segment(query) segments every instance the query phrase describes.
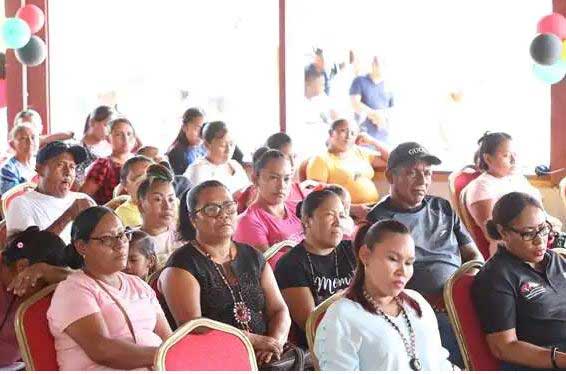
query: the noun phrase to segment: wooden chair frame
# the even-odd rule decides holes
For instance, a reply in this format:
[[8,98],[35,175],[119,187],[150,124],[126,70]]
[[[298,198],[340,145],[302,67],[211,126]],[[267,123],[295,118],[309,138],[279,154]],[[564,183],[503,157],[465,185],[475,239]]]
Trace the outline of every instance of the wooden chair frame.
[[318,319],[321,314],[325,313],[332,304],[343,296],[344,290],[341,290],[336,293],[317,306],[315,308],[306,321],[305,330],[307,341],[308,347],[312,357],[315,368],[318,372],[320,369],[319,364],[314,351],[314,345],[316,334],[316,330],[318,326],[314,324]]
[[462,265],[448,280],[444,288],[443,295],[450,322],[454,331],[466,370],[470,371],[479,370],[473,366],[473,365],[467,344],[463,334],[462,325],[457,312],[456,307],[453,301],[453,287],[455,282],[463,275],[481,269],[484,264],[484,262],[477,260],[473,260]]
[[159,348],[155,358],[154,364],[155,370],[162,371],[166,370],[165,362],[166,360],[166,355],[170,348],[188,334],[198,328],[207,328],[224,332],[235,336],[241,340],[244,344],[248,353],[248,357],[252,371],[258,371],[257,363],[254,349],[250,341],[242,331],[232,326],[206,318],[199,318],[188,322],[179,327],[167,340],[165,340]]
[[30,352],[28,340],[25,332],[25,328],[23,320],[23,317],[25,313],[31,306],[44,297],[54,292],[58,284],[53,284],[48,286],[47,286],[31,296],[23,302],[18,308],[16,312],[15,325],[16,336],[22,357],[28,371],[34,371],[38,369],[35,367],[31,352]]
[[292,240],[284,240],[282,241],[277,243],[268,248],[263,254],[266,261],[268,261],[278,252],[283,248],[288,247],[295,247],[298,243]]

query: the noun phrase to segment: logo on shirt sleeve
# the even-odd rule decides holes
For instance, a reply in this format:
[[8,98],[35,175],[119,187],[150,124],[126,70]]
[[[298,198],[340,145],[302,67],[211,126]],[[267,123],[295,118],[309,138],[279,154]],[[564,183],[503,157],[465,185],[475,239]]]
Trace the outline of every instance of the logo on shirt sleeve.
[[542,294],[546,292],[546,289],[541,284],[534,282],[525,282],[521,284],[519,292],[526,300],[530,300],[537,296]]

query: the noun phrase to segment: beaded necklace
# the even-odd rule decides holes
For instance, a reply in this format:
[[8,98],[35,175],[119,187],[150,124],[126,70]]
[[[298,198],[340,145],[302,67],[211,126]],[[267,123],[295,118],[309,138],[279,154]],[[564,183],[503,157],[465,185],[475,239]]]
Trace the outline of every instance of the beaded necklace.
[[[194,240],[192,242],[193,246],[205,254],[212,264],[220,276],[224,284],[229,291],[232,298],[234,304],[233,311],[233,315],[236,322],[240,325],[241,329],[246,331],[251,332],[251,329],[249,324],[251,320],[251,312],[244,300],[241,291],[241,287],[237,287],[239,288],[237,293],[239,297],[239,302],[236,298],[236,295],[233,289],[230,285],[222,269],[217,263],[213,261],[212,256],[206,251]],[[232,256],[230,261],[234,261],[233,260]],[[231,244],[231,249],[233,244]]]
[[383,311],[376,302],[366,290],[364,290],[363,294],[365,298],[373,307],[377,315],[381,316],[391,325],[400,336],[405,347],[407,354],[410,358],[409,363],[410,368],[415,371],[422,371],[422,365],[420,361],[416,356],[416,340],[414,331],[405,309],[399,299],[395,296],[395,301],[399,307],[409,330],[409,341],[405,336],[395,322],[392,321]]

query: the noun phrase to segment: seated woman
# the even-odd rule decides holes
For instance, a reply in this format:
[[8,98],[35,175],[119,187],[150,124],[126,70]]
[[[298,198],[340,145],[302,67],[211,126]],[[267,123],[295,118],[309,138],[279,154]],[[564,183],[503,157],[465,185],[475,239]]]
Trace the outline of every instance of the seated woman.
[[236,205],[226,187],[218,181],[210,180],[196,186],[187,194],[187,209],[189,213],[180,216],[181,235],[189,243],[175,251],[169,259],[159,279],[158,287],[164,298],[164,308],[171,323],[176,326],[199,317],[205,317],[232,325],[243,330],[250,340],[256,352],[256,357],[261,365],[279,357],[288,334],[290,325],[288,310],[282,298],[270,266],[267,266],[262,254],[249,246],[232,241],[236,220]]
[[131,152],[135,144],[136,139],[133,127],[129,120],[123,117],[110,121],[110,140],[112,147],[112,152],[109,157],[97,159],[92,165],[81,188],[81,192],[88,193],[101,206],[112,199],[114,188],[120,183],[120,171],[125,162],[132,156]]
[[254,165],[254,183],[258,189],[258,194],[257,198],[240,217],[234,237],[235,241],[249,245],[263,252],[274,244],[287,239],[298,241],[302,240],[302,228],[300,219],[296,215],[296,203],[287,201],[292,181],[292,170],[289,161],[279,150],[267,150]]
[[415,256],[415,245],[407,227],[398,221],[390,220],[382,220],[372,225],[361,228],[357,234],[355,243],[358,250],[356,274],[344,296],[330,306],[317,330],[314,350],[322,370],[370,370],[384,371],[388,370],[401,371],[420,370],[435,371],[450,370],[453,366],[448,360],[448,351],[442,347],[436,318],[433,310],[426,300],[416,291],[404,289],[412,275]]
[[146,233],[140,230],[135,230],[131,232],[131,237],[129,241],[129,249],[127,265],[124,271],[128,274],[135,275],[146,281],[148,281],[149,276],[157,270],[157,266],[156,245],[155,240]]
[[184,112],[182,120],[182,126],[175,140],[167,152],[167,156],[175,174],[180,175],[184,174],[188,166],[206,155],[206,149],[200,136],[202,128],[204,124],[204,114],[198,108],[189,108]]
[[294,173],[298,171],[296,167],[296,155],[293,150],[293,145],[292,140],[289,135],[285,133],[280,132],[269,136],[266,142],[266,146],[270,149],[275,149],[281,151],[290,162]]
[[492,218],[487,224],[488,233],[492,239],[500,241],[497,252],[478,273],[472,288],[472,294],[489,347],[494,356],[505,363],[502,369],[515,369],[526,368],[535,369],[566,369],[566,280],[564,276],[566,261],[562,255],[546,248],[552,230],[540,201],[528,194],[517,192],[512,192],[500,198],[494,206]]
[[113,211],[105,207],[97,206],[86,209],[73,221],[72,234],[72,246],[84,260],[83,269],[72,274],[64,281],[60,283],[55,291],[47,315],[50,331],[54,337],[58,363],[60,370],[82,371],[87,370],[125,370],[151,367],[159,345],[171,334],[171,330],[156,298],[154,291],[139,277],[123,273],[128,257],[128,234]]
[[146,172],[149,166],[153,164],[152,160],[144,156],[134,156],[125,162],[120,171],[120,184],[123,188],[122,190],[128,194],[130,197],[115,210],[116,213],[122,221],[124,226],[137,227],[142,225],[142,217],[138,207],[138,202],[137,193],[139,186],[146,176]]
[[374,145],[381,153],[376,153],[368,149],[357,146],[355,142],[358,137],[358,127],[354,124],[350,124],[347,120],[341,119],[334,122],[331,127],[327,153],[311,158],[307,167],[307,178],[316,181],[341,185],[351,194],[353,212],[359,219],[363,219],[369,210],[368,208],[358,210],[359,206],[377,203],[379,196],[374,180],[374,168],[385,167],[389,152],[378,142],[365,134],[360,137],[361,143]]
[[10,146],[15,150],[15,155],[6,161],[2,166],[0,170],[0,194],[3,194],[10,189],[20,184],[31,181],[33,177],[37,174],[35,170],[35,155],[38,149],[38,132],[32,124],[27,122],[15,126],[10,133]]
[[184,175],[188,178],[192,186],[194,186],[208,180],[216,180],[226,185],[231,194],[249,185],[250,181],[243,167],[236,161],[231,158],[234,152],[235,147],[230,134],[226,126],[223,122],[218,121],[208,123],[203,130],[204,143],[206,150],[206,156],[197,160],[189,166]]
[[176,249],[185,244],[179,237],[175,227],[177,223],[177,200],[173,186],[173,176],[170,170],[160,164],[152,164],[146,171],[147,177],[139,186],[137,191],[138,205],[142,218],[143,223],[140,229],[147,233],[156,243],[156,250],[158,266],[162,266]]
[[54,141],[63,141],[71,139],[75,136],[73,131],[62,132],[47,134],[42,134],[43,130],[43,125],[42,120],[40,115],[35,109],[27,108],[17,113],[14,118],[14,127],[24,123],[31,123],[39,135],[39,142],[38,140],[39,149],[45,145]]
[[340,198],[331,190],[325,189],[310,193],[301,205],[301,218],[305,233],[305,239],[287,253],[278,261],[275,273],[277,282],[290,312],[294,327],[298,327],[301,333],[299,345],[306,347],[306,339],[304,333],[306,321],[311,313],[317,305],[340,290],[348,286],[354,274],[356,261],[351,241],[343,241],[343,232],[341,224],[346,217]]
[[21,359],[15,332],[14,323],[17,309],[23,301],[46,285],[56,283],[66,278],[71,271],[64,268],[67,264],[65,253],[65,244],[58,236],[47,231],[41,231],[35,225],[17,235],[0,255],[0,367],[6,367]]
[[[516,154],[511,136],[501,132],[499,133],[486,133],[478,142],[480,146],[477,153],[479,168],[484,172],[469,184],[465,190],[467,207],[476,224],[483,230],[485,238],[489,240],[490,237],[486,229],[486,223],[490,219],[494,205],[504,195],[511,192],[524,192],[543,202],[539,190],[532,186],[524,176],[517,171],[516,164]],[[490,256],[494,255],[497,249],[497,243],[491,238],[490,243]],[[560,230],[561,226],[560,221],[552,217],[548,217],[555,227]]]

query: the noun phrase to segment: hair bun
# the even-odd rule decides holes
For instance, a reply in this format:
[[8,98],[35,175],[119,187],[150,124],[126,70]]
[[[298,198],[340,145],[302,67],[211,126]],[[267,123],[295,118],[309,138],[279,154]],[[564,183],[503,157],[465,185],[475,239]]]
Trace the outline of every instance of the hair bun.
[[491,134],[490,131],[487,131],[478,139],[477,144],[479,144],[483,143],[490,134]]
[[146,172],[147,177],[149,178],[153,178],[163,180],[170,182],[173,182],[174,177],[171,171],[165,166],[161,164],[153,164],[148,167],[148,168]]
[[486,229],[490,238],[494,240],[501,240],[502,238],[499,232],[495,223],[492,219],[491,219],[487,221],[486,225]]

